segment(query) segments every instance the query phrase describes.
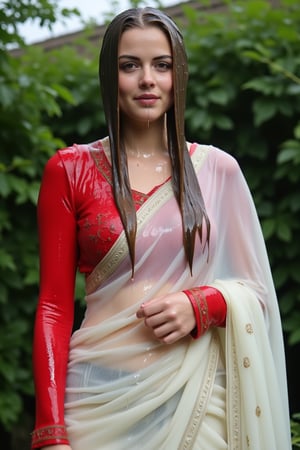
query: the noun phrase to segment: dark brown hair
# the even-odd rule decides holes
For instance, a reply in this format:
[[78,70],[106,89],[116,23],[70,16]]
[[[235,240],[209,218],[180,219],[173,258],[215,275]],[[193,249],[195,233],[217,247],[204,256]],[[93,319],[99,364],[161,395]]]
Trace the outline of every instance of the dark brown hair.
[[207,229],[206,241],[209,245],[210,226],[200,188],[186,144],[184,120],[187,82],[188,78],[187,58],[182,36],[177,26],[172,19],[160,10],[149,7],[128,9],[116,16],[108,26],[103,39],[99,62],[99,74],[103,105],[107,123],[110,142],[114,196],[124,228],[129,248],[133,272],[135,260],[135,241],[137,229],[136,213],[129,181],[126,152],[120,134],[120,119],[118,93],[118,48],[121,36],[124,31],[130,28],[150,26],[157,26],[165,33],[171,45],[173,60],[173,80],[174,100],[173,105],[166,113],[166,120],[168,147],[172,168],[172,186],[182,215],[184,247],[191,272],[194,252],[195,240],[197,230],[202,242],[202,224],[205,219]]

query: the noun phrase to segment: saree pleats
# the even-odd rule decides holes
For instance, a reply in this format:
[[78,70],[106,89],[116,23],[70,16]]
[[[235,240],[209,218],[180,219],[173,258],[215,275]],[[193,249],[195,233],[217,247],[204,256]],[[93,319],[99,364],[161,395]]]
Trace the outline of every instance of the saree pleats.
[[[218,345],[210,332],[201,342],[192,342],[179,345],[166,355],[147,367],[131,372],[99,366],[74,360],[69,369],[68,386],[66,401],[66,414],[69,434],[73,450],[85,448],[94,449],[138,449],[143,441],[143,447],[148,449],[193,448],[190,442],[195,440],[197,430],[203,419],[212,390],[218,361]],[[100,354],[102,362],[106,361],[105,352]],[[191,405],[194,401],[194,407],[191,411]],[[123,361],[120,356],[120,366]],[[201,362],[205,361],[206,365],[200,363],[201,357]],[[123,348],[123,354],[127,354]],[[182,435],[184,439],[181,445]]]

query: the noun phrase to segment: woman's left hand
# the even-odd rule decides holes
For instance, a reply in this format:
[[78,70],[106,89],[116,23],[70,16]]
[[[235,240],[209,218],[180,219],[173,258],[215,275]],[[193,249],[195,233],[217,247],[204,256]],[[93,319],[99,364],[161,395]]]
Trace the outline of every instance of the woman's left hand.
[[137,317],[144,320],[145,326],[152,330],[155,337],[159,340],[167,344],[171,344],[188,335],[195,327],[196,323],[193,309],[187,296],[182,292],[177,292],[179,293],[170,294],[152,299],[142,304],[136,313]]

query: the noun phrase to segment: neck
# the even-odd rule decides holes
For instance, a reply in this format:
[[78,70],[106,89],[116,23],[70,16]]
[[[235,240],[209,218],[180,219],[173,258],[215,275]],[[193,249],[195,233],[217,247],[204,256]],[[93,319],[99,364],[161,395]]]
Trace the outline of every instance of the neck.
[[127,155],[133,157],[142,157],[147,158],[159,154],[167,152],[167,140],[165,127],[160,124],[154,123],[150,123],[148,128],[135,127],[129,126],[131,127],[126,126],[123,128],[122,139],[124,143]]

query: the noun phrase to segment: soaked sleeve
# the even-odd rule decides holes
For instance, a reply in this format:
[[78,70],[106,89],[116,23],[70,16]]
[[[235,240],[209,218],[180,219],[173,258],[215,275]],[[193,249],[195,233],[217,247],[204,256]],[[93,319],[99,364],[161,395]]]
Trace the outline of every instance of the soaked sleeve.
[[33,448],[39,448],[41,444],[46,445],[68,443],[64,425],[64,396],[66,371],[70,336],[72,331],[74,310],[74,289],[77,260],[76,229],[76,218],[73,205],[72,192],[65,170],[59,155],[55,154],[48,162],[45,168],[41,185],[37,208],[40,258],[40,288],[35,323],[33,353],[33,365],[36,396],[36,419],[35,430],[33,434]]

